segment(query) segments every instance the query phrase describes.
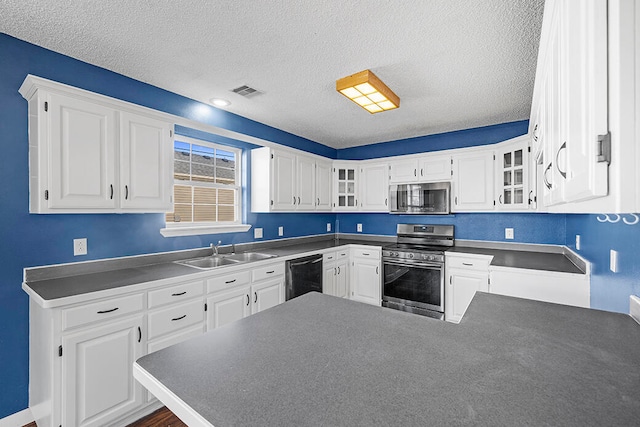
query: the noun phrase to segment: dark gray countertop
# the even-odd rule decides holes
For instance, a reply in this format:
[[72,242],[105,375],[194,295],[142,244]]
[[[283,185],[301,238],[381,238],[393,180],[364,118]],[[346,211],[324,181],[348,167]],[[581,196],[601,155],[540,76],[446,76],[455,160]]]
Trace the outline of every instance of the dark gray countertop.
[[[140,265],[128,268],[122,268],[123,263],[116,264],[120,267],[108,270],[99,269],[96,273],[87,273],[86,269],[90,271],[91,267],[80,269],[85,273],[25,282],[27,287],[45,301],[50,301],[85,294],[113,289],[136,284],[191,275],[205,271],[167,261],[163,263],[146,265]],[[292,255],[329,249],[335,247],[352,244],[371,245],[383,246],[383,242],[372,240],[344,239],[327,239],[321,240],[273,247],[260,250],[281,257],[288,257]],[[224,268],[218,269],[205,270],[213,275],[216,271],[225,272]],[[251,263],[243,263],[244,266],[251,267]],[[277,261],[276,257],[270,261]],[[139,262],[137,259],[132,262]]]
[[548,425],[576,426],[597,425],[637,425],[640,418],[640,328],[630,316],[488,294],[477,293],[460,325],[324,295],[312,293],[137,360],[134,370],[149,374],[175,396],[163,400],[171,408],[177,408],[175,397],[216,427],[229,426],[407,425],[496,426]]
[[586,273],[576,266],[568,257],[561,253],[555,253],[539,252],[519,250],[509,250],[461,246],[452,248],[448,252],[476,254],[494,256],[490,264],[493,266],[529,269],[546,271],[561,272],[580,274]]

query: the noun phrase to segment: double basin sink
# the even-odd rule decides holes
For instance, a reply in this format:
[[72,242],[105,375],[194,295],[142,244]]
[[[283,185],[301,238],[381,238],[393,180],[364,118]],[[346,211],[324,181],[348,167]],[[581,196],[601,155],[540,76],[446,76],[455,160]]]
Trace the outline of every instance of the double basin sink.
[[257,252],[245,252],[243,253],[215,255],[178,261],[175,262],[179,264],[189,266],[194,268],[206,270],[218,267],[263,260],[276,257],[275,255]]

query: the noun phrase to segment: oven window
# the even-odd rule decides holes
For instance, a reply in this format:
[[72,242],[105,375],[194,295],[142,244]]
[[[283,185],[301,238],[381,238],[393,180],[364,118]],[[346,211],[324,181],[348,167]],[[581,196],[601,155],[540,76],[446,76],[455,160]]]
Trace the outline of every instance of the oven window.
[[388,297],[401,300],[408,304],[440,311],[444,310],[442,294],[441,295],[442,283],[442,270],[438,267],[426,267],[410,266],[389,264],[384,263],[384,282],[383,291],[384,297]]

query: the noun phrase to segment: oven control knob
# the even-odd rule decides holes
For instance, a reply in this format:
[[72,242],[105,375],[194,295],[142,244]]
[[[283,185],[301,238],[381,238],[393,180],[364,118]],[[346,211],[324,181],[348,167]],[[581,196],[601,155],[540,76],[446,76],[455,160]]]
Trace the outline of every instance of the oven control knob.
[[410,253],[412,254],[410,254],[407,256],[411,259],[414,258],[414,254]]

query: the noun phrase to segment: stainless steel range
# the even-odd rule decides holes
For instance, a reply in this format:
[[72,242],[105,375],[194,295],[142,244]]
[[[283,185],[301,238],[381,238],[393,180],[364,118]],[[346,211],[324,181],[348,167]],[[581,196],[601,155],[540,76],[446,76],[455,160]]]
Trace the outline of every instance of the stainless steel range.
[[454,245],[454,225],[397,224],[397,244],[384,247],[382,257],[384,276],[382,306],[436,318],[444,320],[445,282],[445,261],[444,252]]

